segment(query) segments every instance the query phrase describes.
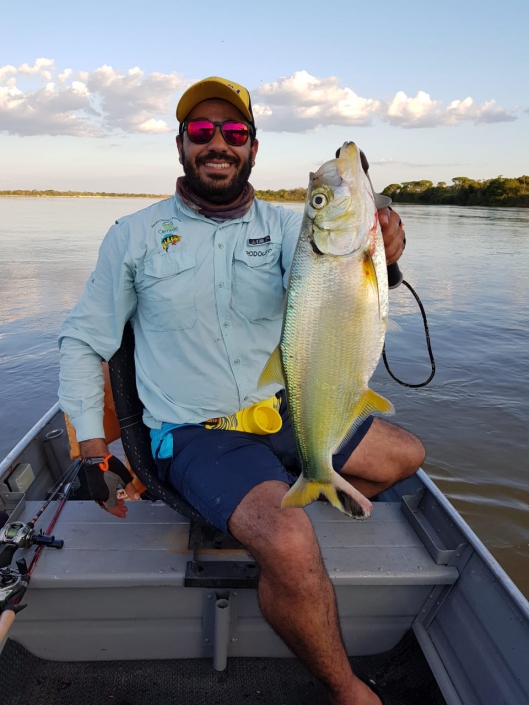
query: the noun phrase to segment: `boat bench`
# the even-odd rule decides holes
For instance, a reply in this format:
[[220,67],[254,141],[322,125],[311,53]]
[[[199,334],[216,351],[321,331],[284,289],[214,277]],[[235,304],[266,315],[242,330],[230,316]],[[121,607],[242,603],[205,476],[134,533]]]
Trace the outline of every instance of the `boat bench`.
[[[260,615],[256,589],[226,589],[185,587],[186,571],[193,552],[189,547],[189,520],[160,502],[130,502],[126,521],[107,515],[93,502],[69,501],[61,512],[53,533],[65,542],[62,550],[46,548],[40,557],[27,597],[28,607],[17,618],[9,635],[32,653],[46,659],[70,661],[91,660],[191,658],[213,656],[220,671],[226,656],[284,657],[292,654]],[[380,653],[393,647],[410,628],[418,613],[431,605],[439,586],[451,585],[459,578],[456,567],[436,564],[402,511],[402,502],[392,502],[374,502],[371,518],[358,522],[341,514],[325,502],[315,502],[307,508],[319,541],[327,570],[336,590],[342,631],[350,656]],[[240,548],[202,548],[200,562],[219,561],[253,564],[250,556]],[[20,520],[28,521],[40,504],[28,501]],[[43,526],[55,510],[52,502],[41,522]]]

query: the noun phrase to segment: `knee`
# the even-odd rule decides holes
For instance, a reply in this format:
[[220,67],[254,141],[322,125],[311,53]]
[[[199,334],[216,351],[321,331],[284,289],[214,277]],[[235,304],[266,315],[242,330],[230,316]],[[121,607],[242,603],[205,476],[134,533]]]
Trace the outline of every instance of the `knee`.
[[414,474],[421,466],[425,459],[425,449],[421,441],[414,435],[407,433],[403,441],[401,450],[399,454],[399,479],[404,479]]
[[260,562],[262,570],[278,581],[296,585],[303,574],[305,580],[310,574],[320,570],[322,563],[320,549],[311,522],[303,510],[299,509],[286,509],[281,511],[281,517],[277,529],[269,535],[266,548],[262,553]]

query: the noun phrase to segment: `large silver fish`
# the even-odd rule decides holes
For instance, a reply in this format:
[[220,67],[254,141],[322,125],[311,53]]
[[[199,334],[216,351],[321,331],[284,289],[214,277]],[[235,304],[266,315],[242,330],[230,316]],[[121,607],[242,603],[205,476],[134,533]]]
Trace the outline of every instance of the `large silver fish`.
[[362,167],[359,148],[352,142],[344,144],[337,158],[323,164],[317,172],[311,175],[300,235],[292,265],[280,344],[269,360],[259,380],[260,386],[278,381],[285,385],[290,417],[302,466],[302,474],[283,499],[282,507],[303,506],[323,495],[341,511],[356,518],[369,516],[372,504],[332,468],[332,456],[345,445],[365,418],[373,412],[394,413],[393,404],[367,387],[381,355],[388,321],[388,289],[385,253],[372,187]]

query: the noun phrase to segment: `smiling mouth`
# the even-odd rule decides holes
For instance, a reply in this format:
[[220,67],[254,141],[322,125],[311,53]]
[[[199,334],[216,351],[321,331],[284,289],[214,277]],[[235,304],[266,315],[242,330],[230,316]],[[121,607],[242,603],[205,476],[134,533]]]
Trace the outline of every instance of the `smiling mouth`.
[[233,164],[226,162],[219,163],[209,162],[205,162],[205,166],[209,168],[213,168],[217,170],[220,170],[227,169]]

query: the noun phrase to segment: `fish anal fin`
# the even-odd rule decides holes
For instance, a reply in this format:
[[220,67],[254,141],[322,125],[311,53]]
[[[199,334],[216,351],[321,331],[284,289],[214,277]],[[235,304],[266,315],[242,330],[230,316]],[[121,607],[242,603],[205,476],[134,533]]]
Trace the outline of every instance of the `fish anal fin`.
[[278,345],[274,350],[266,364],[258,380],[258,388],[274,383],[277,383],[285,387],[285,382],[281,358],[280,349]]
[[342,450],[356,432],[366,418],[376,412],[388,415],[393,415],[395,410],[391,402],[372,390],[368,388],[361,396],[352,411],[348,431],[343,439],[340,443],[335,452]]
[[391,402],[374,391],[368,388],[361,396],[353,410],[353,417],[360,417],[364,419],[371,414],[375,412],[391,415],[395,413],[394,407]]
[[402,328],[395,320],[388,317],[387,317],[382,320],[384,320],[384,324],[386,331],[391,332],[402,332]]

